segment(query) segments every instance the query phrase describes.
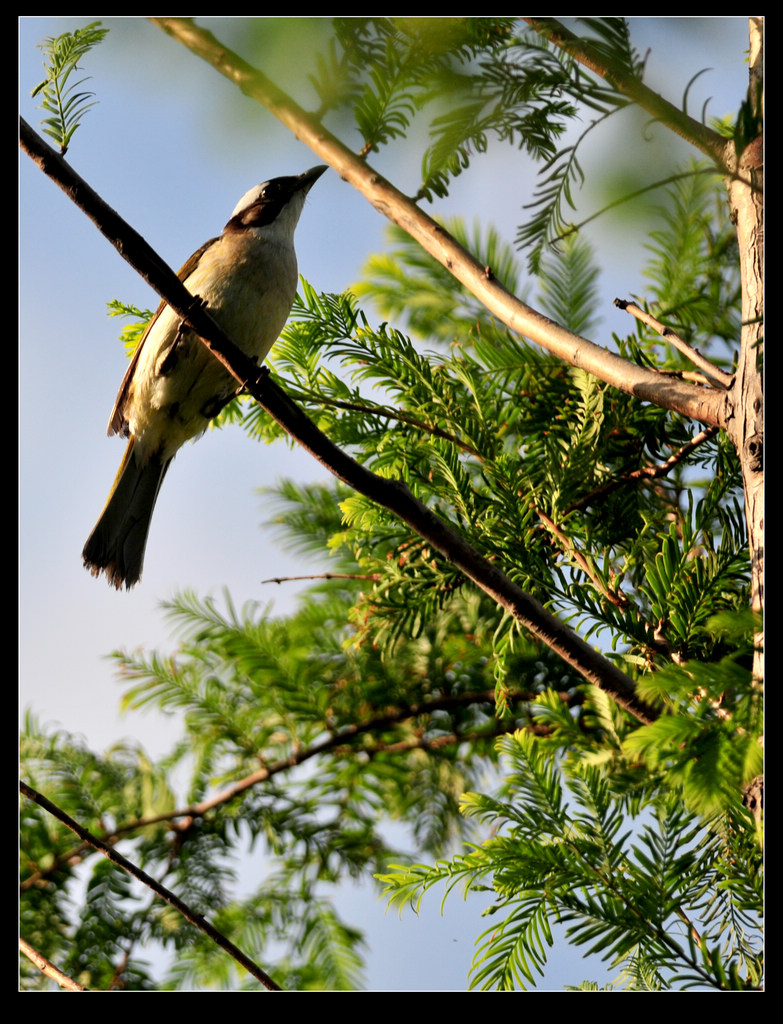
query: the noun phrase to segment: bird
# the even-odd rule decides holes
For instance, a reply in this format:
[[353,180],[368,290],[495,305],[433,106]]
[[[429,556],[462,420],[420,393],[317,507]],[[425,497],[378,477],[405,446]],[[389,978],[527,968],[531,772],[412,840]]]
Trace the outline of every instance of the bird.
[[[141,578],[149,527],[161,484],[176,453],[186,441],[198,438],[224,406],[239,393],[237,382],[163,300],[145,329],[123,379],[106,432],[128,438],[126,451],[103,510],[82,551],[84,565],[96,578],[103,574],[116,590],[132,588]],[[208,312],[245,354],[261,363],[282,331],[296,295],[298,270],[293,238],[308,192],[328,167],[320,164],[299,175],[277,177],[251,188],[238,202],[220,236],[208,241],[190,257],[177,274],[190,293],[205,304]]]

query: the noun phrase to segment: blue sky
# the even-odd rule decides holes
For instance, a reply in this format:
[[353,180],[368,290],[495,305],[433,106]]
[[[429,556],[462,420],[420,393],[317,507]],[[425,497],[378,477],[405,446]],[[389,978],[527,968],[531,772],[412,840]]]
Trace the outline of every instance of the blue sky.
[[[158,300],[87,220],[25,155],[19,157],[19,630],[20,706],[104,749],[124,736],[141,743],[156,757],[169,749],[177,723],[151,714],[119,717],[120,691],[108,655],[117,648],[169,649],[173,644],[159,604],[187,587],[204,596],[228,588],[235,603],[270,600],[281,614],[293,606],[296,590],[260,586],[261,579],[326,570],[329,562],[290,556],[263,527],[265,507],[256,489],[287,475],[303,482],[323,479],[324,471],[305,453],[282,446],[259,449],[237,429],[211,433],[181,451],[166,478],[153,521],[142,583],[131,593],[117,593],[82,569],[80,552],[107,496],[123,452],[122,442],[106,436],[106,425],[125,366],[118,321],[107,319],[106,304],[111,298],[153,309]],[[90,111],[68,154],[69,163],[176,269],[205,240],[220,232],[240,196],[267,177],[297,173],[322,161],[265,112],[143,18],[105,19],[109,36],[84,62],[99,104]],[[464,989],[474,941],[484,926],[474,907],[453,898],[441,919],[436,893],[424,918],[388,916],[367,890],[346,892],[342,910],[347,920],[367,929],[372,945],[368,988]],[[647,81],[678,105],[689,79],[702,68],[711,68],[691,88],[689,110],[697,113],[710,96],[709,115],[720,116],[736,112],[746,87],[747,26],[744,18],[634,20],[631,31],[641,53],[651,46]],[[358,278],[364,259],[384,246],[384,219],[332,171],[319,180],[309,197],[296,234],[300,271],[319,291],[342,291]],[[436,203],[429,212],[494,222],[510,243],[534,186],[534,171],[515,149],[495,147],[457,180],[449,200]],[[605,331],[593,340],[610,345],[614,295],[643,294],[643,241],[627,208],[591,226],[591,237],[601,255]],[[97,19],[22,17],[19,22],[20,114],[37,129],[42,115],[29,91],[43,77],[39,42]],[[415,191],[419,166],[401,145],[373,155],[373,166],[404,190]],[[197,19],[241,54],[250,24],[246,19]],[[557,988],[595,972],[558,961],[545,986]],[[606,152],[593,148],[594,167],[621,156],[626,140],[609,132]],[[283,37],[271,75],[305,63],[285,49]],[[278,32],[284,24],[273,19],[266,27]]]

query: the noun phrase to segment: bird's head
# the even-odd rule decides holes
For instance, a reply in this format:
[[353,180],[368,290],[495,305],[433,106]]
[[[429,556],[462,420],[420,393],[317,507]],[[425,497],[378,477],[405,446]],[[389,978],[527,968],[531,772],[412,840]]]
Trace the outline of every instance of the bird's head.
[[242,232],[254,229],[261,229],[274,224],[291,237],[301,214],[306,196],[312,186],[327,169],[327,165],[318,165],[299,175],[277,177],[253,187],[241,198],[224,230],[224,234]]

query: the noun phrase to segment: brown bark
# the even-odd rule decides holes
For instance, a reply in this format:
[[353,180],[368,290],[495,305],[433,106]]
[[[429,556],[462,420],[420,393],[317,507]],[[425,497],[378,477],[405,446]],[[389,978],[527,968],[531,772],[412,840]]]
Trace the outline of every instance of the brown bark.
[[[726,426],[741,461],[745,493],[745,507],[752,572],[752,608],[761,614],[764,604],[763,384],[763,323],[764,291],[763,206],[763,135],[751,140],[739,157],[733,154],[736,168],[728,187],[731,216],[736,224],[740,258],[742,293],[742,325],[740,355],[735,378],[728,400]],[[753,17],[750,21],[750,72],[749,95],[754,115],[762,114],[763,20]],[[762,679],[761,650],[759,641],[755,667],[756,678]]]

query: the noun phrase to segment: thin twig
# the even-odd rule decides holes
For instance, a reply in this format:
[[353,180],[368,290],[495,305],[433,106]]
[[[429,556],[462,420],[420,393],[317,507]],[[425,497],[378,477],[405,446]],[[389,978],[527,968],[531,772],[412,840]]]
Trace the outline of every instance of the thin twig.
[[197,927],[231,956],[267,989],[279,991],[280,987],[257,965],[201,915],[195,912],[182,900],[116,851],[112,846],[93,835],[80,825],[60,808],[21,780],[20,790],[24,796],[36,803],[72,830],[82,841],[100,852],[112,862],[148,887],[182,914],[184,918]]
[[591,581],[597,590],[616,606],[624,610],[629,607],[629,600],[623,592],[610,590],[601,579],[594,567],[584,554],[577,549],[573,541],[539,508],[535,508],[536,514],[546,528],[560,543],[561,549],[566,556],[571,558],[583,571]]
[[301,390],[296,397],[303,402],[309,402],[327,408],[337,408],[349,411],[366,413],[372,416],[378,416],[398,421],[414,427],[433,436],[439,437],[452,443],[461,450],[483,462],[484,458],[476,448],[452,433],[431,423],[399,409],[391,409],[385,406],[334,399],[330,399],[305,391]]
[[349,579],[375,581],[380,580],[380,575],[376,573],[370,574],[348,573],[323,573],[321,574],[313,574],[271,578],[265,579],[260,582],[264,584],[272,583],[281,584],[285,582],[311,580]]
[[725,390],[731,387],[734,377],[717,367],[697,350],[684,341],[677,333],[634,303],[615,297],[614,305],[630,314],[653,329],[682,353],[695,365],[701,369],[716,382],[717,386]]
[[649,192],[663,188],[665,185],[685,179],[689,179],[699,174],[708,174],[715,175],[719,174],[713,166],[674,174],[658,180],[631,192],[625,194],[594,212],[577,223],[570,224],[566,230],[552,238],[553,245],[563,241],[571,235],[579,233],[585,226],[608,212]]
[[616,477],[578,500],[569,506],[569,510],[584,508],[596,502],[615,490],[632,482],[658,479],[666,475],[694,451],[697,447],[716,436],[719,431],[717,427],[712,427],[701,431],[694,437],[663,462],[655,465],[641,467],[622,476]]

